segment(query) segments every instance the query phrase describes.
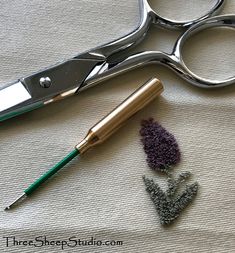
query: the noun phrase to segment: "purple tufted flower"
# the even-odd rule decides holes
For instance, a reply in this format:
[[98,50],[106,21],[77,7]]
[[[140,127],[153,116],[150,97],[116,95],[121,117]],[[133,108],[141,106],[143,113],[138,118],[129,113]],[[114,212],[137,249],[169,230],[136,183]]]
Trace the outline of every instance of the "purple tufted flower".
[[181,156],[178,144],[174,136],[161,126],[161,125],[154,121],[151,117],[150,119],[142,121],[141,126],[140,134],[142,138],[141,138],[144,148],[144,150],[147,155],[147,162],[150,168],[163,172],[168,172],[171,166],[176,165],[180,160]]

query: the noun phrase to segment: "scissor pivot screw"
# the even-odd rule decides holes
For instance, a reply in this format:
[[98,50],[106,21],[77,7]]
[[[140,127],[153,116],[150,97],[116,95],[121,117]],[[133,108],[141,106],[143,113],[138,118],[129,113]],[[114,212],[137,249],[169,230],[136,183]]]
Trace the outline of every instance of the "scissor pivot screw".
[[52,83],[50,78],[48,77],[41,77],[39,81],[40,85],[44,88],[49,88],[50,87]]

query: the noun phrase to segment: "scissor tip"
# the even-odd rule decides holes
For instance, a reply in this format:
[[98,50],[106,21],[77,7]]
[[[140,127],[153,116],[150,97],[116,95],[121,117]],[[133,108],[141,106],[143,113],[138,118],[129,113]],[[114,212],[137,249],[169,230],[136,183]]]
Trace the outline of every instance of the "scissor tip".
[[8,206],[9,207],[5,207],[4,211],[6,211],[10,210],[10,207]]

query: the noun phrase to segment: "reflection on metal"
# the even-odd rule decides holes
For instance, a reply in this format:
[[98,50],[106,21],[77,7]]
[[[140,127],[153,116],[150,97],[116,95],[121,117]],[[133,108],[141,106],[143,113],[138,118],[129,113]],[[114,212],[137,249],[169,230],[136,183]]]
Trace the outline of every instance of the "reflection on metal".
[[1,90],[0,91],[0,112],[1,112],[10,108],[21,103],[30,99],[32,97],[21,82],[17,82]]

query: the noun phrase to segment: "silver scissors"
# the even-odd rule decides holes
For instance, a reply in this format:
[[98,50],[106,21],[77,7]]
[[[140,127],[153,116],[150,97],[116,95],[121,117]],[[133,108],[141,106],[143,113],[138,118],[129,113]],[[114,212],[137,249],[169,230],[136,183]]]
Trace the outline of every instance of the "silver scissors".
[[[222,8],[225,0],[218,0],[213,8],[205,15],[197,19],[185,22],[179,22],[161,17],[151,8],[148,0],[139,0],[140,4],[141,21],[138,27],[131,33],[119,39],[81,54],[75,57],[27,77],[22,78],[11,84],[7,85],[0,90],[0,122],[7,119],[56,101],[78,93],[103,81],[138,67],[148,64],[162,64],[172,69],[180,76],[191,84],[204,88],[211,88],[227,86],[235,83],[235,76],[222,81],[204,79],[196,75],[187,68],[182,58],[182,47],[187,39],[194,34],[204,29],[223,26],[235,28],[235,15],[230,15],[216,16]],[[158,51],[146,51],[130,55],[127,50],[132,48],[141,42],[146,36],[151,24],[168,29],[181,29],[185,31],[177,40],[171,54]]]

